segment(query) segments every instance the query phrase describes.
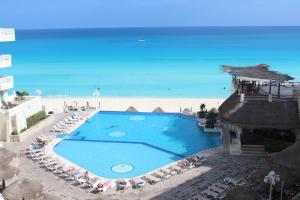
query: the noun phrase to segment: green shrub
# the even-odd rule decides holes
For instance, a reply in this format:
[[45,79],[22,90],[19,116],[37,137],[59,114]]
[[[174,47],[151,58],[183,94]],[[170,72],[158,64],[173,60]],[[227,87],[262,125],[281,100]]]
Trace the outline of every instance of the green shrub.
[[16,129],[13,129],[12,133],[10,134],[13,135],[18,135],[18,133]]
[[42,120],[46,118],[47,118],[47,116],[45,112],[46,111],[41,111],[31,116],[26,119],[27,124],[27,128],[29,128],[35,125]]
[[265,147],[265,151],[270,153],[275,152],[279,152],[283,150],[292,144],[290,143],[280,141],[276,141],[276,143],[274,140],[274,142],[266,144],[264,147]]
[[205,118],[207,113],[206,111],[201,111],[197,112],[198,119],[199,118]]
[[206,106],[205,104],[201,104],[200,107],[200,111],[198,112],[197,113],[198,118],[205,118],[207,113]]
[[206,116],[206,122],[205,127],[208,128],[215,128],[215,125],[217,121],[218,114],[212,111],[209,111]]
[[21,129],[20,133],[21,133],[27,130],[27,128],[22,128],[24,129]]

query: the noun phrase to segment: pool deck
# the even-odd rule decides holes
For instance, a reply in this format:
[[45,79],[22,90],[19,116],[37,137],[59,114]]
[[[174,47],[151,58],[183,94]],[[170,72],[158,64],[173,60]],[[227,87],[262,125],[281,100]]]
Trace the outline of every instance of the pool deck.
[[258,170],[262,168],[266,163],[266,159],[253,157],[232,156],[222,153],[220,147],[203,153],[208,157],[201,167],[192,169],[163,181],[153,185],[148,184],[141,190],[129,188],[123,192],[116,191],[115,189],[108,189],[104,194],[99,193],[97,194],[91,193],[62,179],[50,172],[45,171],[38,163],[31,160],[25,156],[25,150],[39,134],[54,138],[55,134],[48,131],[53,127],[53,125],[65,118],[68,115],[64,113],[60,113],[49,117],[53,118],[42,128],[43,132],[32,130],[32,134],[25,139],[22,143],[4,144],[4,146],[18,153],[19,157],[18,162],[17,162],[21,171],[19,177],[26,177],[38,181],[44,186],[44,190],[55,195],[59,196],[63,199],[72,199],[76,200],[93,199],[146,199],[191,199],[196,195],[200,194],[202,190],[206,189],[210,185],[228,176],[235,177],[245,176],[251,173],[252,176],[249,178],[249,182],[254,188],[257,181]]

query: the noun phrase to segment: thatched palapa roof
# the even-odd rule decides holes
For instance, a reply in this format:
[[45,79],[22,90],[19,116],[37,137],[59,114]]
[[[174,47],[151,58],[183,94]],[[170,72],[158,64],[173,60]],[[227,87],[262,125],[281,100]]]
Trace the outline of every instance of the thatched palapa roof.
[[281,166],[288,168],[288,169],[297,171],[297,175],[298,173],[300,176],[300,154],[299,156],[300,148],[300,142],[298,142],[280,152],[276,153],[273,156],[272,154],[272,159],[273,161]]
[[185,115],[193,115],[193,113],[190,109],[186,108],[181,112]]
[[128,112],[138,112],[138,111],[135,107],[131,106],[125,111]]
[[241,77],[243,77],[253,79],[258,79],[269,80],[278,82],[282,82],[287,81],[295,79],[294,78],[288,75],[279,73],[280,72],[270,70],[268,65],[264,64],[261,64],[254,66],[240,67],[224,65],[222,66],[225,73],[226,72],[234,76]]
[[225,122],[239,126],[243,128],[266,128],[289,129],[300,128],[300,123],[299,116],[298,105],[297,101],[277,101],[269,102],[266,100],[246,100],[241,104],[239,95],[235,92],[226,100],[223,103],[219,108],[220,115],[219,116],[222,122]]
[[160,107],[158,107],[156,108],[151,112],[160,112],[160,113],[165,111]]

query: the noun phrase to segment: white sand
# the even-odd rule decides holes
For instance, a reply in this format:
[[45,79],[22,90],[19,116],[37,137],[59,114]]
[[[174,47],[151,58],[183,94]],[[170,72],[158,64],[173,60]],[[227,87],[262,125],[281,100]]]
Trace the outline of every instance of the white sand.
[[129,106],[133,106],[139,111],[145,112],[149,112],[153,111],[156,107],[160,107],[166,112],[178,112],[182,109],[187,108],[192,109],[192,111],[200,111],[200,104],[204,103],[208,110],[212,108],[218,108],[224,100],[222,99],[216,99],[194,98],[122,98],[124,97],[116,98],[110,98],[104,97],[100,98],[78,97],[63,97],[59,98],[54,97],[52,98],[43,98],[42,101],[43,105],[45,105],[47,111],[51,110],[56,112],[62,112],[64,103],[65,101],[69,105],[75,105],[77,100],[77,106],[82,106],[86,105],[89,101],[89,105],[98,107],[100,103],[101,110],[120,111],[125,111]]

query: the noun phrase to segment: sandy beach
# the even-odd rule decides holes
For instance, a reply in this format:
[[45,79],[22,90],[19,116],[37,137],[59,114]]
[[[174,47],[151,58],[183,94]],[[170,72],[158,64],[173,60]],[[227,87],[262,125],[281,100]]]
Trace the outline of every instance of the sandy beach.
[[200,104],[204,103],[208,110],[212,108],[218,108],[224,100],[222,99],[216,99],[194,98],[140,98],[108,97],[97,98],[87,97],[51,97],[47,98],[42,98],[42,102],[45,106],[47,111],[53,111],[57,113],[62,112],[64,103],[68,105],[76,105],[76,101],[78,106],[86,106],[88,101],[90,106],[94,106],[99,107],[99,101],[101,110],[115,111],[124,111],[130,106],[134,106],[138,111],[145,112],[152,112],[155,108],[160,107],[166,112],[180,112],[180,109],[188,108],[193,110],[191,111],[198,111],[200,108]]

